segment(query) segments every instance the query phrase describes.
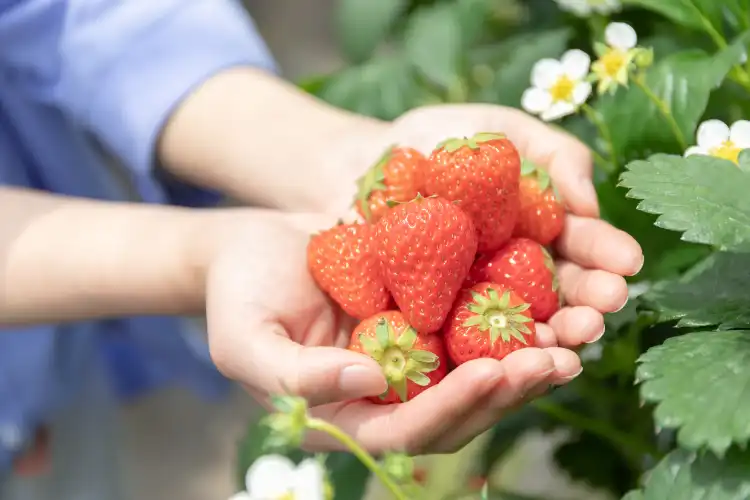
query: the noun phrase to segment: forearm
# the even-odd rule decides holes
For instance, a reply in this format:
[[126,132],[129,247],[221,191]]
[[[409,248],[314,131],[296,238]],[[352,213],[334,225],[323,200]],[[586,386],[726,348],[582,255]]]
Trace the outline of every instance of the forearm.
[[138,314],[188,314],[203,311],[204,295],[200,264],[194,257],[190,242],[200,240],[203,228],[210,221],[204,212],[153,206],[101,202],[55,196],[36,192],[0,187],[0,325],[56,322],[80,319]]
[[325,167],[339,148],[356,148],[359,137],[371,137],[385,128],[385,123],[334,108],[300,91],[293,86],[259,70],[244,68],[226,71],[212,78],[185,100],[172,115],[163,131],[158,150],[162,163],[173,173],[192,182],[219,190],[243,201],[271,207],[298,210],[322,210],[342,181],[337,170]]

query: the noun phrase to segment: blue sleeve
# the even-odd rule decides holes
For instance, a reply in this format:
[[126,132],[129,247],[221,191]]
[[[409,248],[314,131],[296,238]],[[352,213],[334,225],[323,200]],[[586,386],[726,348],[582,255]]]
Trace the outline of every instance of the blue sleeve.
[[238,2],[229,0],[7,0],[0,3],[0,68],[5,79],[30,99],[57,107],[92,133],[112,152],[138,173],[147,173],[152,165],[154,147],[162,126],[175,106],[188,94],[208,78],[220,71],[234,66],[249,65],[275,71],[274,62],[252,21]]

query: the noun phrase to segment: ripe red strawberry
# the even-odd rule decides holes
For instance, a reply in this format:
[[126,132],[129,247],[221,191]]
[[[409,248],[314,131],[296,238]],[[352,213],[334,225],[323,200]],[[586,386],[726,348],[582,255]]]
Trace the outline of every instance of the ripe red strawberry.
[[545,248],[532,240],[524,238],[514,238],[494,254],[480,256],[475,261],[464,284],[464,289],[483,281],[491,282],[512,289],[525,301],[531,304],[531,315],[535,321],[542,322],[546,321],[560,308],[559,288],[554,261]]
[[524,159],[521,167],[520,194],[520,211],[514,231],[514,236],[529,238],[543,245],[548,245],[563,231],[565,211],[564,206],[557,195],[549,175],[547,171]]
[[352,333],[349,349],[370,356],[380,364],[389,387],[388,391],[379,397],[369,398],[373,402],[381,404],[389,404],[408,401],[443,379],[447,372],[447,366],[442,360],[446,357],[444,343],[439,335],[418,335],[415,329],[410,326],[399,311],[387,311],[375,315],[361,322]]
[[390,302],[390,297],[380,276],[378,260],[374,252],[374,227],[363,224],[341,224],[311,237],[307,250],[307,259],[310,272],[320,288],[339,304],[346,313],[358,319],[364,319],[387,309]]
[[484,357],[490,357],[500,360],[512,352],[522,348],[535,346],[535,327],[529,311],[530,305],[510,289],[495,284],[484,282],[462,291],[444,327],[444,337],[448,353],[455,364],[459,365],[471,360]]
[[442,198],[418,196],[415,200],[395,206],[376,225],[376,249],[381,265],[381,274],[386,286],[409,323],[421,334],[429,334],[438,331],[444,322],[473,262],[477,246],[477,236],[470,217],[454,204]]
[[472,218],[478,233],[478,248],[481,253],[495,250],[501,246],[511,237],[519,212],[519,194],[520,156],[514,145],[503,134],[487,133],[479,133],[468,139],[450,139],[440,144],[432,153],[428,163],[425,184],[427,194],[440,196],[449,200],[458,202],[460,207]]
[[423,183],[426,159],[420,152],[412,148],[391,146],[383,155],[357,182],[359,188],[354,204],[358,212],[365,220],[373,223],[380,219],[388,209],[388,201],[406,202],[415,198],[423,188]]

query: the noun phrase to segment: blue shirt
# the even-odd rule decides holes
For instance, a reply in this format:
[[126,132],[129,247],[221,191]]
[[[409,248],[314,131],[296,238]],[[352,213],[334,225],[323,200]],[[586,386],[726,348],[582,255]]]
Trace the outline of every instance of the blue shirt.
[[[145,202],[197,206],[215,202],[218,195],[163,178],[152,169],[154,145],[162,125],[175,106],[198,85],[221,70],[238,65],[252,65],[274,70],[273,60],[243,8],[234,0],[0,0],[0,183],[105,200],[139,199]],[[0,329],[0,430],[14,429],[13,433],[0,433],[0,472],[8,466],[40,424],[44,424],[76,388],[83,375],[78,369],[84,356],[103,356],[112,370],[119,392],[127,397],[164,383],[184,382],[208,396],[220,394],[227,384],[211,364],[204,341],[195,336],[185,318],[145,317],[86,322],[64,325],[45,325],[11,331]],[[121,167],[111,167],[110,154],[120,160]]]

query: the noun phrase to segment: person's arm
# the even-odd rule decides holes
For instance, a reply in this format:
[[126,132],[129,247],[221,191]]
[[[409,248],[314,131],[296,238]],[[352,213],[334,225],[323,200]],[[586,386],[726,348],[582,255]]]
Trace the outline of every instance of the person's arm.
[[184,314],[201,313],[204,309],[204,264],[201,246],[223,212],[92,201],[44,194],[34,191],[0,187],[0,325],[48,323],[88,318],[121,316],[135,314]]
[[322,164],[315,159],[326,153],[332,139],[363,126],[377,127],[378,122],[328,107],[271,75],[276,69],[270,53],[238,0],[69,0],[51,3],[46,0],[18,0],[0,8],[0,65],[10,86],[30,99],[54,106],[90,131],[138,176],[153,176],[158,143],[166,122],[170,123],[161,146],[162,165],[180,178],[223,191],[246,202],[295,209],[314,209],[327,199],[331,181],[337,181],[335,172],[324,175],[311,167]]
[[242,200],[253,200],[266,206],[296,210],[324,210],[338,194],[342,183],[349,182],[354,196],[356,179],[345,178],[354,170],[337,171],[335,167],[345,165],[336,161],[337,154],[350,159],[362,156],[366,163],[368,156],[375,158],[381,151],[365,151],[386,128],[385,122],[358,115],[333,107],[266,72],[251,68],[238,68],[217,74],[181,103],[165,126],[158,149],[162,162],[173,172],[183,178],[224,192]]

